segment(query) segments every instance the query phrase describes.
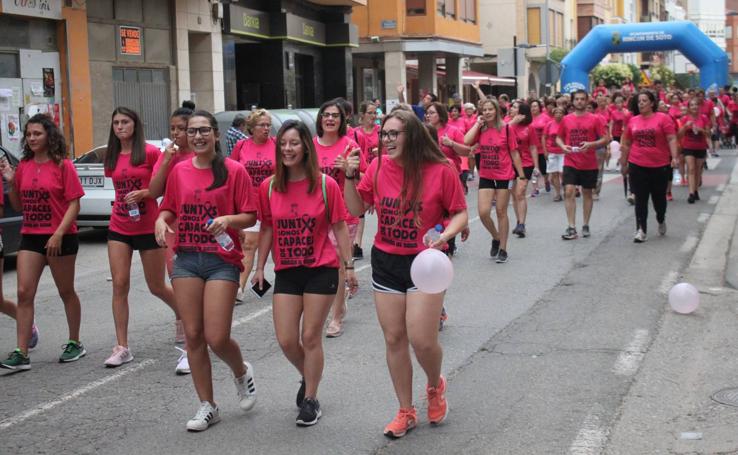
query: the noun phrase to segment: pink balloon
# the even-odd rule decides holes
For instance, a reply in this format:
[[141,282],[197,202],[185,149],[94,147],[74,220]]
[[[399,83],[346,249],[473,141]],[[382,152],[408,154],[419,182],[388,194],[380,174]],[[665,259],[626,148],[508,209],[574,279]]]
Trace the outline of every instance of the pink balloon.
[[411,278],[416,287],[422,292],[430,294],[436,294],[445,291],[450,285],[453,279],[453,267],[450,259],[442,252],[436,249],[430,248],[419,253],[413,261],[410,270]]
[[700,302],[699,291],[692,285],[688,283],[678,283],[671,288],[668,295],[669,304],[675,312],[682,314],[689,314],[695,311],[698,307]]

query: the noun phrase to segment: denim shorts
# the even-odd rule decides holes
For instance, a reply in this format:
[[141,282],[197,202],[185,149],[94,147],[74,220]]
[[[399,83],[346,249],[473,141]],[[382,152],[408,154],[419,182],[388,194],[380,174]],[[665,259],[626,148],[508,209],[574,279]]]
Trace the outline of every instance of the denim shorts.
[[240,270],[236,266],[225,261],[218,255],[214,253],[190,252],[177,252],[174,262],[171,278],[173,280],[179,278],[199,278],[205,281],[217,280],[232,281],[239,284]]

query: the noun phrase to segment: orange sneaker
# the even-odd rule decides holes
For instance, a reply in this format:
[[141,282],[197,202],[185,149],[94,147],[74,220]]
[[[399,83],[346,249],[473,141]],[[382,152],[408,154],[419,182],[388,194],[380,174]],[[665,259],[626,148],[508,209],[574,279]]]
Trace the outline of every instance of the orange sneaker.
[[401,408],[395,417],[384,429],[384,435],[391,438],[400,438],[406,435],[408,432],[416,427],[417,415],[415,408],[411,408],[405,409]]
[[430,423],[436,425],[441,423],[446,417],[448,413],[448,404],[445,397],[446,387],[446,381],[444,377],[440,375],[439,385],[436,387],[427,386],[426,388],[428,403],[427,412]]

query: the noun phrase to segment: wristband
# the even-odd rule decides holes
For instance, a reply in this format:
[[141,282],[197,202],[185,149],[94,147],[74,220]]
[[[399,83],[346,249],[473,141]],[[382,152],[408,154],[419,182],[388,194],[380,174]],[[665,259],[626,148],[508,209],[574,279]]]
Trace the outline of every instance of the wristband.
[[356,268],[353,266],[349,266],[345,267],[345,270],[353,270]]
[[348,175],[346,172],[345,174],[345,178],[348,180],[356,180],[359,178],[358,173],[355,173],[351,175]]

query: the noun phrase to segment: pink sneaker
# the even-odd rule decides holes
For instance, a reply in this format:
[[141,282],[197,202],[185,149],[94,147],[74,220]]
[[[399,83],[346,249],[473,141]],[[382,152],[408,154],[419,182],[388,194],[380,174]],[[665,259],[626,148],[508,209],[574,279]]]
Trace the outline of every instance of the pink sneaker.
[[109,358],[105,362],[105,366],[111,368],[118,367],[126,363],[131,362],[134,358],[128,348],[119,345],[114,347],[113,352]]

